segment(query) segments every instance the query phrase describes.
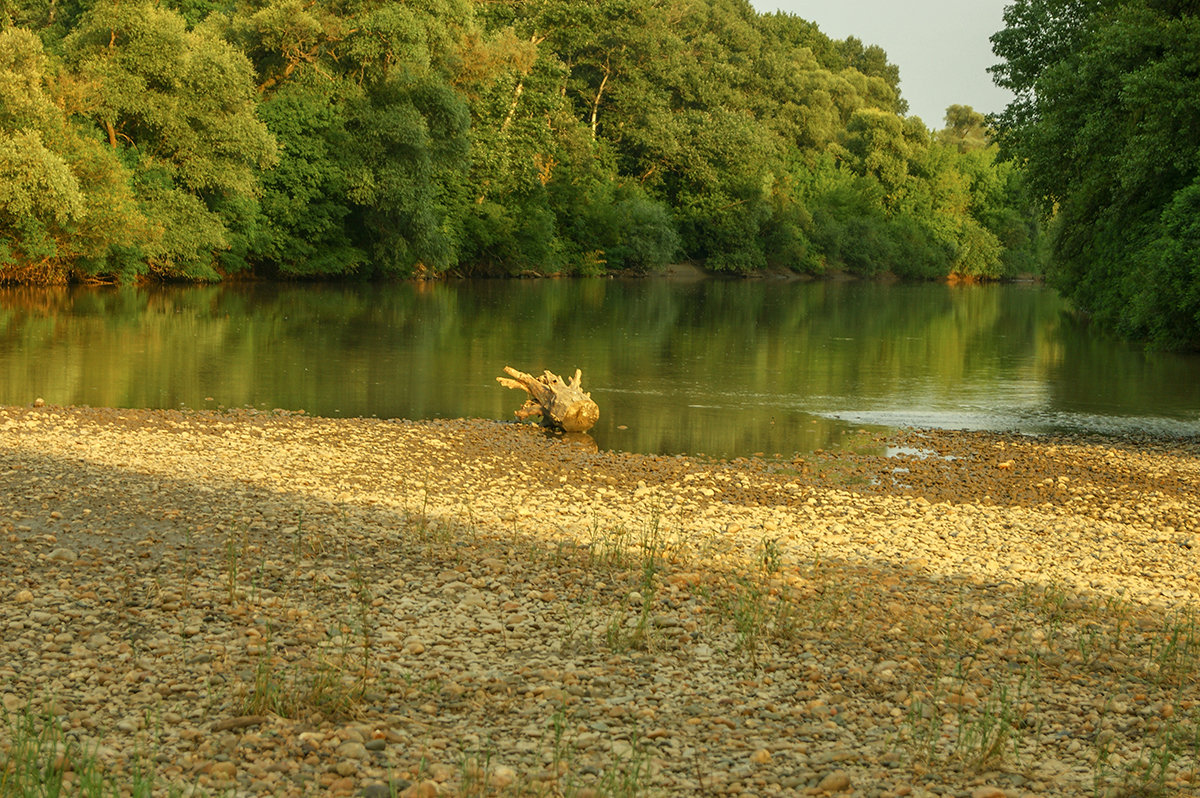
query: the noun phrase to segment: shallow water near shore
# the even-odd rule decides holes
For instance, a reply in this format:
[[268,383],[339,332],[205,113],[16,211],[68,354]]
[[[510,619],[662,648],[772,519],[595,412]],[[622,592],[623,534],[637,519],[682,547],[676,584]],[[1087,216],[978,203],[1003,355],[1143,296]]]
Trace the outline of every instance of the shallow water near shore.
[[278,407],[323,416],[510,418],[522,397],[494,383],[504,365],[569,374],[578,367],[603,414],[593,433],[600,448],[644,453],[770,456],[862,445],[871,438],[854,433],[895,427],[1200,435],[1200,356],[1153,353],[1109,339],[1073,319],[1053,290],[1037,285],[963,286],[827,282],[611,280],[600,279],[339,285],[228,285],[204,287],[0,289],[0,403],[20,405],[42,396],[47,403],[138,408]]

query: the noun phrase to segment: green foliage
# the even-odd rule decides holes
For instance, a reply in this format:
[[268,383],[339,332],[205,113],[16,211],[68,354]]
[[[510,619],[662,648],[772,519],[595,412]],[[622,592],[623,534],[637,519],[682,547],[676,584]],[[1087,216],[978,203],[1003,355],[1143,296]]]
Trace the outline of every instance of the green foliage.
[[1016,91],[1017,98],[996,121],[1005,152],[1027,164],[1027,181],[1054,220],[1052,275],[1057,286],[1080,308],[1128,336],[1171,347],[1200,349],[1200,320],[1197,316],[1200,275],[1188,265],[1194,257],[1195,234],[1186,212],[1194,206],[1194,185],[1200,174],[1200,77],[1192,57],[1200,46],[1200,19],[1194,4],[1135,0],[1022,0],[1006,11],[1006,28],[992,39],[1004,62],[996,68],[997,82]]
[[558,211],[557,227],[567,253],[567,264],[582,272],[597,271],[600,267],[642,273],[667,265],[675,255],[679,242],[669,208],[649,197],[638,185],[601,179],[583,182],[554,181],[548,186],[552,203]]
[[895,204],[903,194],[908,181],[910,147],[906,139],[903,121],[894,114],[875,108],[866,108],[855,111],[846,127],[845,146],[850,156],[848,160],[857,174],[874,176],[884,191],[884,202],[888,205]]
[[131,197],[128,173],[114,155],[79,130],[46,89],[50,66],[39,40],[29,31],[11,28],[0,32],[0,281],[59,282],[87,270],[88,263],[104,259],[111,250],[129,245],[145,232],[145,224]]
[[1200,178],[1174,195],[1157,222],[1151,227],[1147,243],[1135,256],[1129,279],[1128,290],[1131,300],[1124,323],[1128,325],[1131,332],[1166,347],[1182,348],[1200,343],[1196,332],[1200,329]]
[[487,274],[518,274],[557,273],[562,266],[561,252],[562,242],[557,239],[554,214],[548,206],[543,195],[535,194],[527,197],[510,196],[505,204],[486,199],[476,204],[466,222],[466,241],[471,248],[469,255],[476,268]]
[[466,212],[465,184],[461,180],[467,164],[469,118],[464,102],[446,86],[434,81],[394,79],[381,83],[351,104],[347,121],[349,166],[347,170],[348,198],[355,203],[361,234],[370,248],[375,269],[381,273],[407,275],[421,269],[443,271],[456,263],[462,215]]
[[63,41],[67,62],[85,82],[85,106],[131,173],[131,186],[146,224],[146,234],[136,245],[143,265],[136,268],[166,278],[210,280],[218,278],[217,255],[231,246],[231,230],[216,208],[228,196],[253,196],[258,190],[258,171],[275,163],[275,143],[257,116],[250,65],[243,55],[204,25],[188,31],[184,17],[148,3],[96,4],[80,18],[79,26]]
[[1035,268],[1039,227],[1030,221],[1024,183],[1010,164],[998,164],[982,117],[963,105],[949,109],[946,130],[934,137],[917,118],[905,118],[899,71],[882,49],[852,37],[836,42],[807,21],[785,13],[757,14],[745,0],[541,0],[299,3],[294,0],[170,0],[166,3],[68,0],[5,0],[0,41],[0,280],[143,278],[211,280],[240,271],[284,277],[647,272],[683,257],[713,270],[742,274],[769,268],[821,273],[828,268],[936,279],[952,272],[989,279]]
[[0,185],[0,211],[15,224],[28,224],[60,229],[82,211],[82,200],[78,184],[64,160],[46,148],[35,131],[19,130],[0,138],[0,176],[4,177]]
[[259,113],[280,145],[280,159],[276,168],[263,174],[261,206],[265,230],[251,253],[251,259],[283,275],[302,277],[347,275],[356,272],[367,259],[366,253],[355,245],[345,224],[353,209],[347,197],[347,181],[344,162],[348,139],[344,107],[331,94],[310,92],[302,86],[289,83],[261,104]]
[[948,106],[945,116],[946,127],[937,135],[940,141],[963,152],[979,150],[988,146],[990,137],[986,117],[969,106],[957,105]]
[[890,234],[887,216],[882,207],[881,189],[877,185],[863,178],[837,174],[835,183],[816,197],[813,209],[814,241],[825,256],[827,264],[837,268],[869,275],[881,272],[896,264],[896,243]]
[[59,240],[69,233],[70,226],[83,212],[84,203],[79,183],[63,156],[47,146],[46,139],[64,122],[41,86],[46,61],[39,41],[27,31],[10,29],[0,32],[0,274],[10,279],[20,276],[38,281],[49,281],[61,277],[61,272],[50,265],[58,254]]
[[256,188],[255,168],[273,163],[276,149],[263,124],[256,117],[251,67],[243,55],[203,26],[189,31],[182,16],[146,3],[98,4],[88,11],[64,43],[69,63],[94,84],[91,100],[96,104],[93,116],[115,142],[135,148],[141,159],[170,163],[176,185],[189,192],[227,192],[252,193]]

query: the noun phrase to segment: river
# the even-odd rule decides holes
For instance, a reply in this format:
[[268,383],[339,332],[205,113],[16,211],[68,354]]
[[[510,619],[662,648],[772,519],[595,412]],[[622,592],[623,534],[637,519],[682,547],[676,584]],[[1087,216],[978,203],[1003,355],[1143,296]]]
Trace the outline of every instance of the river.
[[1042,432],[1077,431],[1200,434],[1200,356],[1152,352],[1112,339],[1072,317],[1053,289],[1031,284],[964,286],[865,282],[697,281],[582,279],[457,281],[435,283],[31,288],[0,288],[0,404],[30,404],[37,396],[52,404],[155,408],[278,407],[316,415],[394,418],[479,417],[509,420],[523,396],[494,382],[504,366],[568,374],[579,368],[603,415],[593,433],[601,449],[730,457],[759,453],[786,456],[863,440],[857,431],[909,426]]

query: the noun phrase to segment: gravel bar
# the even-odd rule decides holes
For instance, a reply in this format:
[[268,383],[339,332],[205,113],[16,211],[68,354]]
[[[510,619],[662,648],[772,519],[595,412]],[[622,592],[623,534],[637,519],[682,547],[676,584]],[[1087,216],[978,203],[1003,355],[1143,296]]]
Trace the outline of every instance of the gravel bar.
[[907,430],[881,440],[863,432],[848,449],[787,459],[709,459],[597,452],[589,439],[558,438],[530,425],[481,420],[420,421],[316,418],[289,411],[157,411],[44,406],[0,408],[0,782],[16,778],[31,735],[51,742],[41,754],[70,788],[80,786],[90,765],[121,792],[148,778],[162,795],[565,795],[809,795],[962,797],[1200,795],[1200,633],[1194,612],[1200,592],[1200,443],[1195,439],[1053,437]]

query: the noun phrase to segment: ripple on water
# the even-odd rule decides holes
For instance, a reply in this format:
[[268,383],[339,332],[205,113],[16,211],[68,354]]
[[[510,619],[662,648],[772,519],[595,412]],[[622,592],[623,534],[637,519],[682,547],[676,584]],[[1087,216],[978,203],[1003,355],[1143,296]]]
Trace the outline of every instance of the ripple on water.
[[892,427],[997,432],[1014,432],[1034,435],[1057,433],[1083,433],[1113,435],[1146,434],[1167,437],[1200,436],[1200,418],[1192,419],[1140,416],[1116,416],[1043,410],[1026,410],[1019,412],[901,409],[830,412],[827,417],[848,422]]

